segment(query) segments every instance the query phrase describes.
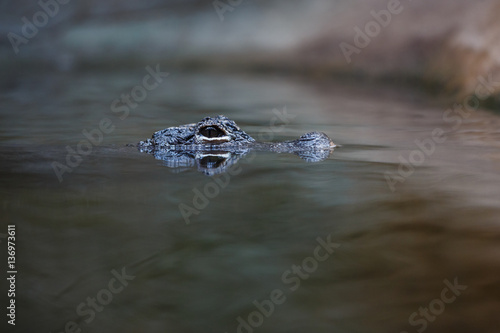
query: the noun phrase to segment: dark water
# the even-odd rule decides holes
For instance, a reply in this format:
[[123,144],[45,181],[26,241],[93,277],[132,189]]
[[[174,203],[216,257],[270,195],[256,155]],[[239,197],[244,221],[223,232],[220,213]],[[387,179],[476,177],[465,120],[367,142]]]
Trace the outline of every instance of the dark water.
[[[65,329],[86,332],[415,332],[495,332],[499,325],[500,200],[500,118],[490,111],[475,110],[450,122],[442,119],[448,107],[414,91],[393,87],[306,82],[268,77],[171,74],[122,120],[111,108],[112,101],[141,83],[146,71],[123,74],[30,75],[3,85],[0,154],[2,233],[6,233],[6,224],[15,224],[17,235],[16,328],[2,322],[2,327],[21,332],[61,332]],[[235,120],[249,135],[277,140],[293,139],[308,131],[323,131],[341,146],[324,162],[308,163],[294,155],[263,152],[240,159],[235,173],[209,177],[193,168],[172,169],[124,144],[138,142],[164,127],[199,121],[203,116],[223,114]],[[105,118],[108,126],[115,126],[60,182],[51,164],[55,161],[66,165],[67,145],[73,148],[84,138],[83,130],[93,131]],[[180,203],[196,209],[187,222],[179,209]],[[416,152],[415,139],[424,139],[428,155]],[[400,158],[411,159],[417,166],[400,165]],[[210,194],[208,199],[195,199],[197,191]],[[285,110],[289,116],[277,121],[272,118]],[[435,128],[444,131],[430,143]],[[121,284],[115,277],[124,273]],[[8,288],[4,279],[2,293]],[[332,247],[318,245],[330,242]]]

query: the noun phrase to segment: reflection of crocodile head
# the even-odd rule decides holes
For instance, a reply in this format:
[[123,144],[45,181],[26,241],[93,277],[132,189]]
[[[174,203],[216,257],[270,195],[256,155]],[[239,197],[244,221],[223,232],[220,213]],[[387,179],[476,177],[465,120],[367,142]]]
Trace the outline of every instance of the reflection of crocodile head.
[[188,124],[164,129],[154,133],[151,139],[139,142],[138,146],[141,151],[154,154],[155,158],[162,160],[170,167],[174,168],[191,167],[197,165],[199,170],[211,175],[223,172],[231,165],[250,150],[271,151],[279,153],[294,153],[309,162],[317,162],[327,158],[336,146],[326,134],[319,132],[306,133],[296,140],[273,143],[257,142],[250,136],[239,128],[235,122],[224,116],[218,116],[213,118],[207,117],[198,123]]
[[237,161],[247,152],[211,151],[198,151],[162,150],[152,152],[156,159],[161,160],[165,163],[165,165],[178,171],[195,167],[200,171],[210,176],[226,172],[229,167],[237,163]]

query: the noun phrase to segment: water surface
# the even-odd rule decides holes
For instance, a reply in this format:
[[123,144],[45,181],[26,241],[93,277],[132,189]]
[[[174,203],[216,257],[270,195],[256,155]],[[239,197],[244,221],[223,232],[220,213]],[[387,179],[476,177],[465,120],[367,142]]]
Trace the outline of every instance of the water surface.
[[[71,320],[84,332],[236,332],[241,320],[254,321],[254,332],[414,332],[425,327],[427,332],[493,332],[498,326],[499,224],[500,168],[499,139],[500,118],[490,111],[474,110],[458,124],[442,119],[448,106],[407,88],[302,81],[289,78],[172,73],[123,119],[111,109],[112,101],[142,82],[145,71],[126,73],[91,73],[18,76],[2,93],[0,155],[2,231],[10,224],[17,225],[18,294],[17,331],[61,332]],[[323,131],[341,146],[325,161],[309,164],[295,155],[260,152],[239,160],[236,173],[209,177],[194,168],[173,169],[127,145],[149,137],[157,129],[199,121],[204,115],[226,114],[250,135],[275,141],[293,139],[308,131]],[[71,172],[64,173],[60,183],[51,163],[66,164],[67,146],[75,149],[84,136],[81,131],[97,129],[102,119],[108,119],[114,127]],[[429,154],[413,153],[424,158],[404,179],[389,184],[386,178],[397,175],[401,162],[418,149],[415,140],[429,141],[436,127],[444,133]],[[454,279],[467,287],[449,304],[433,302]],[[264,305],[276,288],[283,293],[269,316],[256,314],[255,300]],[[131,275],[121,292],[109,293],[113,270]],[[313,260],[319,239],[337,244],[333,253],[320,252],[324,261]],[[432,304],[431,321],[418,314],[410,324],[409,317]],[[179,209],[181,203],[198,211],[186,220]],[[88,297],[110,302],[92,312]],[[211,197],[196,208],[196,195],[208,190]],[[304,264],[309,272],[294,273],[293,266]],[[290,116],[273,123],[276,112]],[[242,326],[240,332],[253,330]]]

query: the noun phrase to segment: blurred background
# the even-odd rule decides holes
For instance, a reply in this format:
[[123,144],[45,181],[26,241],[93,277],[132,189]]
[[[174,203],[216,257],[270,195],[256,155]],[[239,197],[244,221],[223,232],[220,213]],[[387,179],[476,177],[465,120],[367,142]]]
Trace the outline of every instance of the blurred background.
[[[189,0],[149,1],[125,1],[49,2],[44,6],[27,1],[4,1],[1,5],[1,25],[2,37],[1,52],[3,79],[28,67],[42,67],[56,71],[77,71],[91,68],[110,69],[127,68],[145,63],[160,62],[174,69],[268,72],[288,72],[325,77],[348,76],[405,80],[424,84],[439,92],[467,94],[473,92],[478,75],[498,75],[500,48],[496,42],[500,36],[500,29],[496,20],[500,6],[495,0],[467,1],[440,1],[435,3],[379,0],[369,2],[340,0],[286,1],[218,1]],[[340,45],[344,41],[359,50],[350,52],[349,62]],[[34,34],[28,26],[23,35],[24,17],[34,26]],[[355,43],[356,27],[366,34]],[[8,37],[8,33],[13,33],[21,38]],[[41,10],[49,15],[36,15]]]
[[[498,332],[499,291],[500,141],[499,95],[500,87],[499,1],[319,0],[209,0],[82,1],[45,0],[0,2],[0,243],[2,263],[6,263],[6,224],[16,224],[17,325],[1,322],[2,332],[167,332]],[[156,131],[220,114],[228,116],[252,137],[278,141],[293,139],[308,131],[323,131],[340,145],[325,161],[309,163],[295,155],[264,152],[239,160],[240,173],[228,176],[228,183],[186,222],[179,205],[196,207],[195,196],[224,176],[209,177],[193,166],[174,168],[131,146]],[[282,275],[314,254],[318,236],[341,245],[312,271],[294,291]],[[282,290],[287,299],[257,325],[247,324],[257,309],[253,301],[264,302],[276,288]],[[104,296],[115,273],[124,270],[134,278],[109,300]],[[442,301],[442,291],[455,281],[465,287],[450,304]],[[91,298],[102,305],[93,318],[76,310]],[[71,158],[89,139],[97,131],[89,152]],[[8,287],[4,278],[0,285],[4,306]],[[109,132],[102,132],[102,121],[111,125]]]

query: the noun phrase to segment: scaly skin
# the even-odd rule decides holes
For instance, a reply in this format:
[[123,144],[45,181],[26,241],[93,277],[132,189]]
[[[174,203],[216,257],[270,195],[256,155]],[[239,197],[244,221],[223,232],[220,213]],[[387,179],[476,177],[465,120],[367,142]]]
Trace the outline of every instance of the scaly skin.
[[238,127],[235,122],[224,116],[220,115],[216,117],[206,117],[198,123],[189,124],[168,128],[155,132],[151,139],[137,143],[140,151],[154,154],[155,158],[165,161],[168,167],[192,166],[196,163],[201,171],[211,175],[217,173],[224,172],[228,165],[232,165],[242,156],[246,154],[251,150],[268,151],[279,153],[294,153],[309,162],[316,162],[326,159],[336,145],[332,141],[326,134],[319,132],[308,132],[296,140],[275,143],[263,142],[258,142]]

